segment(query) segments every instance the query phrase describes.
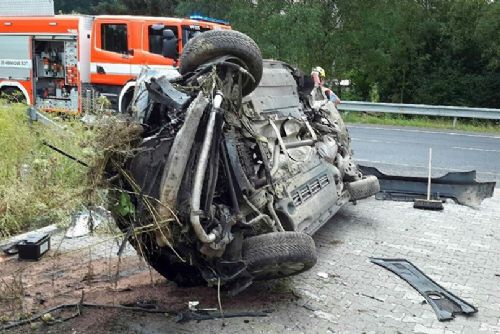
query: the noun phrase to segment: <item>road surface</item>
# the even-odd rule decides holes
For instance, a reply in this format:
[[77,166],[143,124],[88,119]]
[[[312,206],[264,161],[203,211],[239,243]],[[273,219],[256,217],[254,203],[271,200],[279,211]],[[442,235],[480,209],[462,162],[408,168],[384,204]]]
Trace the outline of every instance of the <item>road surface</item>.
[[476,170],[479,181],[497,181],[497,188],[500,184],[500,135],[465,132],[459,132],[451,130],[443,130],[373,125],[349,124],[348,126],[352,139],[355,160],[360,164],[379,168],[382,172],[406,175],[424,176],[427,172],[429,146],[433,148],[433,176],[440,176],[449,171],[465,171]]
[[[484,201],[478,210],[448,202],[442,212],[415,210],[409,202],[379,201],[371,198],[347,205],[314,235],[319,262],[310,270],[291,278],[266,282],[257,282],[234,298],[222,293],[221,302],[226,313],[233,312],[271,310],[266,318],[235,318],[178,324],[174,315],[136,312],[114,309],[82,308],[79,316],[74,315],[75,309],[50,313],[57,319],[75,317],[49,326],[40,321],[14,329],[12,333],[19,334],[29,332],[34,334],[57,333],[137,333],[141,334],[172,333],[329,333],[437,333],[441,334],[500,333],[500,223],[500,197],[498,193]],[[148,305],[167,310],[186,310],[189,301],[200,301],[199,308],[215,308],[219,307],[216,289],[207,287],[179,288],[149,269],[132,250],[126,251],[119,261],[115,255],[122,239],[104,234],[78,239],[61,240],[60,236],[54,236],[52,250],[38,262],[22,262],[13,257],[0,257],[0,297],[0,315],[9,320],[28,311],[39,312],[59,304],[85,302],[111,305]],[[435,150],[436,174],[451,170],[477,169],[483,179],[499,179],[500,138],[488,135],[460,134],[414,129],[349,125],[356,155],[360,162],[378,167],[387,172],[425,174],[428,146]],[[459,316],[450,322],[439,322],[431,308],[413,288],[394,274],[369,262],[369,257],[406,258],[444,287],[477,307],[480,312],[470,317]]]
[[[67,334],[135,333],[143,334],[178,333],[276,334],[391,333],[452,334],[500,334],[500,223],[500,194],[485,200],[479,210],[446,202],[444,212],[413,210],[412,203],[381,201],[371,198],[347,205],[328,223],[314,235],[319,261],[311,270],[287,279],[256,283],[234,298],[221,293],[221,302],[226,313],[271,310],[267,317],[226,319],[223,323],[221,319],[198,322],[176,323],[174,315],[157,314],[110,309],[83,308],[80,316],[48,327],[40,321],[12,330],[13,334]],[[54,239],[53,250],[38,262],[21,262],[14,257],[6,258],[0,264],[0,314],[7,320],[28,310],[38,312],[63,303],[79,303],[84,296],[86,303],[137,305],[151,305],[167,310],[186,310],[189,301],[200,301],[199,308],[218,308],[217,289],[207,287],[179,288],[152,271],[132,252],[125,252],[120,262],[116,257],[118,246],[111,236],[98,235],[81,239]],[[439,322],[432,309],[412,287],[392,273],[369,262],[369,257],[406,258],[444,287],[478,308],[478,313],[470,317],[458,316],[453,321]],[[23,282],[22,295],[12,293],[16,277]],[[50,314],[57,319],[71,316],[76,311],[70,307],[64,315],[57,311]],[[55,255],[56,247],[61,250]]]

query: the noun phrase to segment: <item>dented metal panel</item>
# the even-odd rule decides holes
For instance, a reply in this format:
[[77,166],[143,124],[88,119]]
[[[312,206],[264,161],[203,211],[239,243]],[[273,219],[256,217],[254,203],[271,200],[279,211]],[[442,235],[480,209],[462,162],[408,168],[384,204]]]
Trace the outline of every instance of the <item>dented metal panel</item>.
[[370,258],[371,262],[380,266],[396,274],[408,283],[419,292],[432,307],[436,314],[439,321],[452,320],[456,314],[470,315],[478,312],[477,308],[456,296],[442,287],[407,260],[403,259],[394,259]]
[[282,116],[295,116],[300,117],[298,108],[300,104],[297,88],[297,84],[287,68],[283,66],[281,62],[267,61],[264,64],[264,70],[261,82],[257,88],[248,96],[244,100],[244,102],[251,101],[254,109],[258,114],[267,113],[277,113]]
[[[431,179],[432,189],[431,197],[436,199],[441,198],[450,198],[461,204],[474,207],[479,206],[484,199],[492,197],[496,182],[476,182],[476,171],[470,171],[468,172],[450,172],[441,177]],[[381,172],[377,169],[373,167],[359,166],[362,173],[366,175],[375,175],[379,180],[381,190],[376,196],[377,199],[384,199],[404,201],[413,201],[417,198],[425,196],[427,189],[427,178],[423,177],[412,177],[396,175],[388,175]]]

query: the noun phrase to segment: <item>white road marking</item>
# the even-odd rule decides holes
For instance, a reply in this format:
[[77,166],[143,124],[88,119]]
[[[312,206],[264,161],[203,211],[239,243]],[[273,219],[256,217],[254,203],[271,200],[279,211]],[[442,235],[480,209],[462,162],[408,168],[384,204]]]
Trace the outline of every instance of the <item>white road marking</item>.
[[375,143],[392,144],[400,144],[403,142],[391,141],[386,141],[371,139],[367,139],[351,137],[351,140],[356,141],[368,142]]
[[500,153],[500,150],[482,149],[478,148],[464,147],[452,147],[453,149],[468,150],[473,151],[490,152],[495,152]]
[[346,127],[351,128],[368,129],[391,131],[407,132],[416,133],[441,134],[442,134],[454,136],[461,136],[481,138],[500,139],[500,136],[492,136],[476,134],[457,133],[453,132],[444,132],[424,130],[408,129],[393,128],[375,127],[361,126],[353,125],[349,125]]

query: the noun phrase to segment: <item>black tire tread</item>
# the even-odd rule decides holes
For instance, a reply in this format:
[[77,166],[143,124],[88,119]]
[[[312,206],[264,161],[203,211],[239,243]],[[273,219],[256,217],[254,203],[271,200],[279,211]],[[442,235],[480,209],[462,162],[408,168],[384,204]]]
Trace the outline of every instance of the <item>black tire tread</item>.
[[370,175],[363,178],[363,179],[349,183],[347,185],[351,198],[355,200],[365,199],[379,192],[380,188],[378,180],[375,176]]
[[255,77],[255,83],[249,82],[249,84],[243,87],[243,95],[247,95],[256,88],[262,77],[263,66],[262,63],[262,55],[259,47],[250,37],[240,32],[232,30],[213,30],[202,33],[190,40],[186,45],[180,58],[180,66],[179,70],[182,75],[193,71],[201,65],[215,58],[226,55],[231,55],[239,58],[246,64],[248,71]]
[[251,237],[244,240],[243,245],[243,258],[247,264],[248,269],[250,273],[255,269],[265,265],[276,264],[284,262],[294,262],[304,264],[304,269],[294,274],[308,270],[316,264],[317,256],[314,241],[309,235],[303,233],[287,231],[285,232],[274,232]]

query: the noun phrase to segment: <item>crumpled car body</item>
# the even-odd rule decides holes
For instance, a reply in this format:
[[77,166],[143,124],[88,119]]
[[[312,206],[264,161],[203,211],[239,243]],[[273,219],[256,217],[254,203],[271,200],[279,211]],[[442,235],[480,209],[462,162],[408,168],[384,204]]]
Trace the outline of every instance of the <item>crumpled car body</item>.
[[[332,217],[344,204],[374,195],[380,189],[376,177],[364,177],[353,161],[348,131],[333,103],[314,91],[307,78],[296,69],[280,61],[262,60],[257,45],[247,36],[234,31],[202,33],[187,44],[181,59],[180,73],[144,70],[138,79],[133,101],[129,110],[131,122],[141,125],[143,129],[133,154],[123,159],[120,169],[125,171],[114,183],[112,195],[115,201],[133,209],[115,213],[118,224],[141,255],[160,273],[181,285],[220,284],[234,294],[246,288],[255,280],[278,278],[296,274],[311,268],[316,262],[316,252],[312,235]],[[109,169],[116,171],[116,164]]]

